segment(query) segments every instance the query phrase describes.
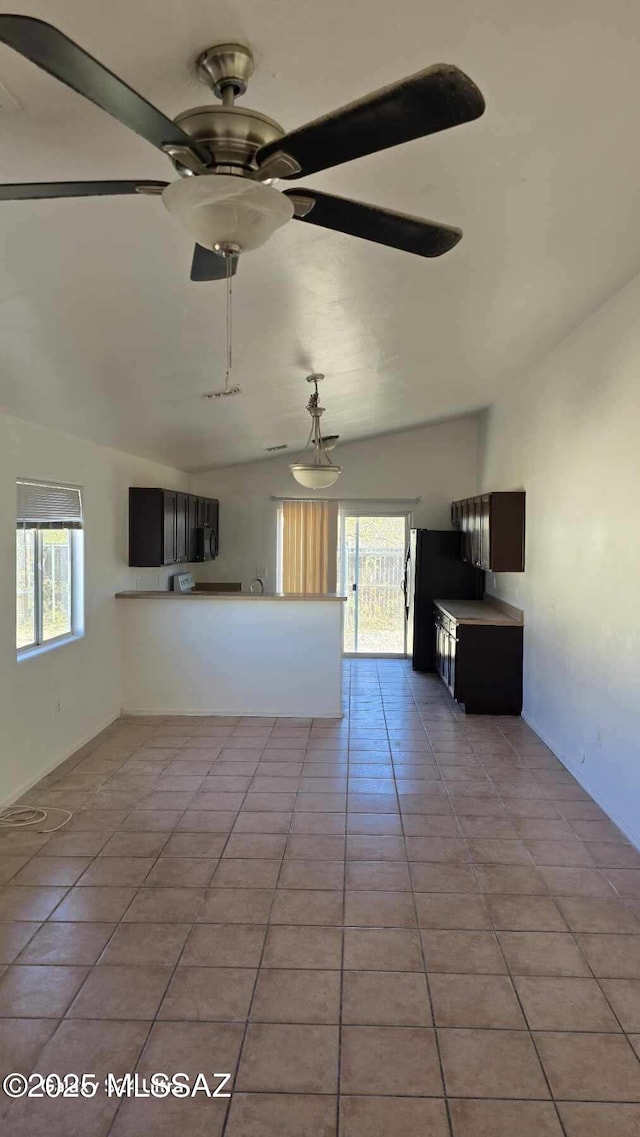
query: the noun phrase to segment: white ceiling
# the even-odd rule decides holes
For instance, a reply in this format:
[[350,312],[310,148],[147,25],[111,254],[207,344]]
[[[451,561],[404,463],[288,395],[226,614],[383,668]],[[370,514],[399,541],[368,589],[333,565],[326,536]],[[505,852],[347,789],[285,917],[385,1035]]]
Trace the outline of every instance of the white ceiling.
[[[235,376],[245,395],[231,400],[204,402],[200,394],[221,385],[224,376],[223,285],[189,282],[192,245],[156,197],[3,203],[0,208],[0,402],[1,410],[188,470],[258,458],[270,444],[287,443],[294,452],[306,439],[307,371],[324,371],[325,431],[353,439],[478,409],[640,269],[640,92],[640,8],[626,0],[483,0],[348,0],[180,0],[32,0],[23,10],[54,23],[170,115],[209,100],[191,65],[210,43],[237,37],[252,45],[259,64],[244,102],[274,117],[289,129],[436,61],[456,63],[478,83],[487,101],[485,117],[471,124],[314,176],[305,184],[463,227],[465,238],[452,253],[434,262],[295,222],[276,234],[267,246],[242,258],[234,290]],[[0,46],[0,80],[21,106],[0,109],[0,181],[173,177],[168,161],[146,142],[6,48]],[[17,10],[16,0],[0,0],[0,11]]]

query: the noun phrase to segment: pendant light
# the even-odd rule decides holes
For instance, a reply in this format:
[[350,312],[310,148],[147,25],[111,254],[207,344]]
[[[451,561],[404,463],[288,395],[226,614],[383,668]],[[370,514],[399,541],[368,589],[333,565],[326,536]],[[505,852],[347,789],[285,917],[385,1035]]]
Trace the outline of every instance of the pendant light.
[[307,377],[307,382],[314,384],[314,392],[310,397],[306,407],[312,419],[312,425],[305,449],[305,453],[312,447],[313,456],[311,461],[291,464],[290,469],[297,482],[306,488],[318,490],[328,488],[336,482],[341,472],[342,467],[332,463],[323,440],[320,425],[320,419],[325,409],[319,405],[318,383],[325,379],[322,374],[316,373]]

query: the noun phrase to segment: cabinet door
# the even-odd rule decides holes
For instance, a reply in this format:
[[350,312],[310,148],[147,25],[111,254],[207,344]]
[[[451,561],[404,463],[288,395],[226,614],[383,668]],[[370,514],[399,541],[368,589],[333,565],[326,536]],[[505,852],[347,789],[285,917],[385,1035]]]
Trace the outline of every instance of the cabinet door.
[[457,639],[457,633],[453,632],[449,637],[449,687],[452,695],[455,697],[456,682],[456,661]]
[[176,562],[187,562],[189,553],[188,544],[188,496],[179,492],[176,496]]
[[205,499],[204,503],[205,517],[204,524],[209,527],[215,528],[217,521],[217,516],[218,502],[214,499]]
[[177,512],[177,494],[172,491],[163,491],[163,565],[170,565],[176,563],[176,534]]
[[219,503],[217,499],[207,499],[206,506],[207,519],[206,524],[213,530],[213,537],[211,546],[212,556],[215,558],[218,554],[219,537],[218,533],[219,525]]
[[452,685],[451,679],[452,675],[452,659],[453,637],[448,631],[445,636],[445,681],[448,688],[451,689]]
[[474,501],[474,553],[473,564],[478,567],[481,565],[482,559],[482,499],[477,497]]
[[188,536],[187,541],[189,553],[189,561],[194,562],[196,559],[196,529],[198,525],[198,504],[199,500],[196,496],[189,495],[188,500]]
[[474,552],[472,564],[477,567],[482,566],[483,534],[483,500],[480,496],[474,499]]
[[486,494],[480,499],[479,522],[479,536],[480,542],[479,559],[479,563],[482,568],[489,571],[491,567],[491,502],[490,495]]
[[471,559],[470,540],[470,501],[466,500],[460,503],[460,509],[459,513],[460,519],[460,525],[462,533],[461,552],[462,560],[466,563],[470,563]]
[[475,499],[469,499],[466,503],[466,531],[467,535],[466,550],[466,559],[468,563],[474,565],[476,562],[476,506]]
[[525,518],[525,491],[511,491],[491,493],[490,509],[491,511],[490,522],[491,542],[489,564],[493,572],[524,572]]
[[475,507],[473,499],[469,499],[465,504],[465,521],[466,543],[466,561],[470,564],[474,564],[474,536],[475,514]]
[[444,672],[443,632],[442,624],[436,624],[435,633],[436,646],[435,655],[435,661],[436,669],[441,676],[443,676]]
[[142,487],[129,487],[129,565],[137,567],[160,567],[163,563],[163,494],[161,489]]

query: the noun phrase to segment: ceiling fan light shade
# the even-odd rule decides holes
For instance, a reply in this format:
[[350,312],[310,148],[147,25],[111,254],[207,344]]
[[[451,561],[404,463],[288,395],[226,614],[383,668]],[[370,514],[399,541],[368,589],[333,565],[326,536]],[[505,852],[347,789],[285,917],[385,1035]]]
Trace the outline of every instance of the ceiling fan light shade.
[[166,208],[175,215],[198,244],[212,251],[216,245],[236,246],[242,253],[262,246],[277,229],[291,220],[294,210],[293,204],[279,191],[268,185],[231,175],[201,175],[182,179],[168,185],[161,196]]
[[327,488],[335,484],[342,470],[342,466],[297,463],[290,465],[290,469],[296,481],[304,487],[317,490]]

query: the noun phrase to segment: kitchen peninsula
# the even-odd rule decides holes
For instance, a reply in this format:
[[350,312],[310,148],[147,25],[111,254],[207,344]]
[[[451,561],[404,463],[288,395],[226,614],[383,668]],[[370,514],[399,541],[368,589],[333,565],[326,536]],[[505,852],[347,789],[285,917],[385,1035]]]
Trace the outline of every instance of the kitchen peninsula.
[[123,713],[148,715],[223,714],[249,716],[312,717],[339,717],[342,713],[342,629],[344,597],[335,595],[133,591],[117,593],[123,664]]

